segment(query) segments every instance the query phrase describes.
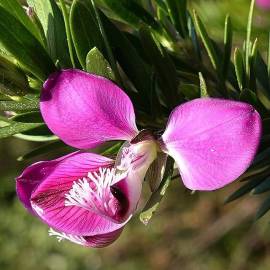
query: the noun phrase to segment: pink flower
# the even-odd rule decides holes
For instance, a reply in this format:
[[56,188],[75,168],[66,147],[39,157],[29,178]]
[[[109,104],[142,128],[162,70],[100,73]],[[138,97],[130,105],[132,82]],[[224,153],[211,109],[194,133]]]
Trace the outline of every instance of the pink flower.
[[257,6],[261,7],[263,9],[270,9],[270,0],[256,0],[256,2]]
[[27,209],[51,227],[50,234],[57,236],[60,240],[64,238],[85,246],[100,247],[108,245],[119,236],[124,226],[135,212],[140,197],[143,180],[151,163],[164,152],[175,159],[185,186],[193,190],[215,190],[232,182],[246,170],[255,156],[261,135],[261,118],[252,106],[241,102],[209,98],[193,100],[175,108],[170,116],[165,131],[161,137],[157,137],[150,131],[139,132],[136,126],[133,106],[127,95],[118,87],[110,81],[104,78],[73,69],[61,71],[50,76],[44,85],[41,97],[40,107],[44,119],[49,128],[67,144],[80,149],[89,149],[111,140],[121,140],[125,141],[115,161],[99,155],[85,152],[76,152],[53,161],[39,162],[27,168],[17,179],[17,192],[20,199]]

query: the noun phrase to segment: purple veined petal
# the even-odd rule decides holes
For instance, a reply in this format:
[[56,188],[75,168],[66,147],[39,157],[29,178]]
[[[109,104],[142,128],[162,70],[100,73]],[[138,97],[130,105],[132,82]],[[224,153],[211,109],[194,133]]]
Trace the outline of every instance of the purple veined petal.
[[31,199],[31,195],[32,193],[37,187],[47,176],[51,174],[58,164],[63,160],[67,158],[77,154],[77,152],[70,154],[51,161],[41,161],[34,164],[26,168],[20,176],[16,178],[16,191],[19,198],[25,207],[27,209],[33,214],[35,214],[35,211],[33,211],[30,200]]
[[256,153],[260,140],[262,127],[260,115],[254,109],[251,105],[245,103],[220,99],[206,98],[191,101],[177,107],[171,114],[165,131],[162,137],[165,147],[164,151],[174,158],[178,166],[183,181],[186,187],[192,190],[214,190],[223,187],[238,178],[250,165]]
[[51,75],[44,84],[41,96],[40,107],[44,120],[52,132],[62,139],[66,143],[74,147],[82,149],[92,148],[110,140],[131,140],[138,132],[135,122],[134,108],[128,96],[116,85],[110,81],[102,77],[74,69],[60,71]]
[[77,179],[81,179],[89,173],[95,173],[99,168],[107,169],[113,166],[112,160],[102,156],[90,153],[83,153],[77,152],[53,161],[41,162],[35,164],[27,168],[17,180],[17,191],[19,197],[26,207],[37,215],[46,223],[50,226],[58,230],[68,234],[81,235],[87,235],[88,236],[108,233],[120,229],[128,220],[122,223],[116,223],[94,211],[90,211],[84,208],[76,206],[65,206],[66,196],[72,188]]
[[57,237],[58,241],[60,242],[63,240],[68,240],[76,244],[78,244],[86,247],[97,248],[102,248],[107,246],[113,243],[121,234],[123,230],[123,228],[113,231],[109,233],[97,235],[89,236],[80,236],[69,234],[58,232],[54,230],[51,228],[49,231],[49,235]]

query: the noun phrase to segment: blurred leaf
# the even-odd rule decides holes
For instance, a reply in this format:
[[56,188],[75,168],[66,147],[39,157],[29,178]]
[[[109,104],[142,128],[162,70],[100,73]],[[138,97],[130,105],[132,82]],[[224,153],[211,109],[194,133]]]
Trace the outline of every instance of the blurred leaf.
[[224,48],[223,63],[223,67],[222,69],[224,78],[227,78],[228,71],[230,64],[231,55],[232,47],[232,39],[233,35],[232,26],[231,20],[229,15],[227,15],[225,20],[224,39]]
[[94,73],[94,74],[102,76],[113,81],[115,81],[115,76],[109,63],[108,62],[97,48],[96,47],[92,49],[91,49],[87,55],[86,60],[86,71],[90,73]]
[[270,207],[270,196],[265,200],[264,201],[257,211],[256,215],[255,216],[255,220],[257,220],[263,216],[269,211]]
[[3,127],[0,128],[0,139],[6,138],[19,133],[30,130],[37,127],[41,126],[43,124],[37,123],[11,123],[10,125]]
[[4,9],[0,6],[0,33],[1,31],[0,40],[2,46],[14,56],[22,66],[41,80],[45,80],[54,70],[55,72],[55,67],[49,56],[37,39],[26,29],[24,25],[19,22],[16,18],[12,16]]
[[197,29],[202,39],[202,41],[205,47],[211,62],[215,70],[220,71],[220,65],[215,48],[212,41],[209,36],[204,25],[203,24],[201,20],[195,11],[194,10],[194,14],[195,24]]
[[8,101],[0,101],[0,111],[25,111],[38,110],[39,108],[39,100],[35,100],[37,101],[22,102]]
[[146,225],[148,224],[153,215],[156,211],[157,210],[160,203],[163,198],[170,183],[173,172],[173,166],[174,162],[172,158],[168,157],[167,161],[163,178],[161,183],[158,189],[153,193],[152,194],[150,198],[146,204],[140,215],[140,219],[143,224]]
[[46,37],[48,50],[51,57],[56,63],[57,59],[63,67],[70,67],[70,62],[67,47],[67,40],[65,28],[64,21],[62,14],[55,1],[53,0],[27,0],[28,5],[33,8],[39,19],[43,28]]
[[245,74],[243,58],[241,53],[239,49],[237,47],[234,52],[234,61],[235,71],[239,88],[240,90],[244,90],[243,89],[245,85]]
[[85,70],[86,68],[86,57],[88,53],[92,48],[97,47],[103,53],[104,44],[103,39],[96,20],[92,9],[90,4],[87,4],[87,2],[82,0],[75,0],[72,4],[70,14],[70,21],[71,33],[77,55],[80,63]]
[[267,178],[263,181],[263,182],[258,185],[253,189],[252,194],[260,194],[270,190],[270,177],[269,177]]
[[256,176],[256,178],[249,181],[229,196],[226,198],[225,203],[228,203],[233,201],[239,198],[248,193],[259,184],[264,180],[264,177],[262,177]]
[[[38,29],[34,23],[30,20],[29,16],[27,16],[26,12],[23,8],[21,4],[16,0],[1,0],[0,2],[0,6],[2,6],[4,8],[12,15],[21,22],[28,31],[34,35],[37,40],[39,40],[40,43],[43,44],[43,41]],[[2,16],[1,19],[3,19]]]
[[43,155],[48,153],[53,152],[58,149],[60,149],[64,147],[68,147],[61,141],[58,141],[54,142],[48,143],[36,148],[29,152],[17,158],[18,161],[22,161],[34,158],[40,155]]
[[200,88],[200,96],[203,97],[208,97],[210,96],[207,89],[206,83],[203,76],[201,72],[199,72]]

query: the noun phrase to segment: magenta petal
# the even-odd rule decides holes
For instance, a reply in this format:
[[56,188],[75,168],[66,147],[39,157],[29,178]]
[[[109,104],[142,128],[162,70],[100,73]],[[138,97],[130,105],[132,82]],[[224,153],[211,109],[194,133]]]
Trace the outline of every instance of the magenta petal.
[[104,142],[111,140],[131,140],[138,132],[135,122],[134,108],[128,96],[116,85],[110,81],[102,77],[98,76],[74,69],[64,70],[57,73],[52,74],[45,83],[42,91],[41,98],[40,107],[42,115],[46,123],[53,133],[60,137],[66,143],[74,147],[82,149],[92,148]]
[[74,155],[77,153],[73,153],[51,161],[44,161],[38,162],[26,168],[20,176],[16,178],[16,188],[17,194],[19,198],[25,207],[33,214],[35,214],[35,213],[32,208],[31,203],[30,201],[32,192],[36,189],[39,184],[50,175],[59,163],[60,162],[65,159]]
[[86,241],[85,246],[90,247],[96,248],[100,248],[105,247],[113,243],[121,234],[123,230],[123,228],[121,228],[117,230],[106,234],[97,235],[84,237],[84,238]]
[[172,113],[169,119],[167,127],[162,137],[166,149],[165,151],[174,158],[179,168],[182,179],[186,187],[192,190],[214,190],[223,187],[238,178],[250,165],[256,153],[260,141],[261,133],[261,120],[260,116],[251,105],[245,103],[220,99],[206,98],[191,101],[177,107]]
[[54,230],[51,228],[49,231],[49,235],[52,236],[56,236],[58,240],[58,241],[67,240],[68,240],[76,244],[78,244],[86,247],[99,248],[105,247],[113,243],[121,234],[123,230],[123,228],[107,233],[103,234],[99,234],[91,236],[81,236],[63,233],[64,232],[58,232]]
[[17,189],[19,197],[26,207],[31,211],[40,216],[42,220],[55,229],[71,234],[80,235],[92,235],[108,233],[116,230],[122,227],[125,223],[119,224],[113,222],[107,218],[79,207],[65,207],[65,196],[71,188],[74,182],[87,175],[88,172],[96,171],[100,168],[108,168],[112,167],[112,161],[105,157],[90,153],[81,153],[77,152],[53,161],[41,162],[35,164],[27,168],[17,180]]

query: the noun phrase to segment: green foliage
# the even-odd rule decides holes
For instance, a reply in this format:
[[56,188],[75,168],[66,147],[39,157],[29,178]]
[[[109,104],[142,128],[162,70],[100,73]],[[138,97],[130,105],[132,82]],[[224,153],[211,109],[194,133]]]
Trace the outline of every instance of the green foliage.
[[[46,0],[42,1],[32,0],[27,1],[32,8],[32,13],[29,18],[17,0],[3,0],[0,4],[0,110],[2,114],[0,121],[0,139],[12,136],[22,139],[40,142],[40,146],[30,152],[20,156],[19,160],[28,159],[51,152],[55,148],[65,147],[64,143],[51,133],[41,118],[39,110],[39,96],[42,84],[50,74],[58,69],[76,67],[108,78],[119,84],[130,97],[135,107],[139,128],[150,127],[160,129],[164,128],[170,111],[176,106],[188,100],[211,96],[245,101],[253,105],[260,113],[264,121],[264,128],[262,142],[254,163],[240,179],[246,181],[243,186],[229,197],[227,201],[232,201],[251,191],[254,195],[269,192],[269,180],[270,159],[266,150],[270,145],[270,83],[269,79],[270,69],[270,43],[266,61],[264,51],[260,50],[260,40],[252,37],[252,20],[254,12],[254,0],[251,2],[244,44],[233,43],[234,26],[230,16],[226,16],[222,42],[216,41],[196,11],[191,13],[187,7],[187,1],[169,0],[142,1],[128,0],[88,0],[60,1]],[[159,188],[154,192],[141,217],[144,221],[150,219],[171,180],[171,168],[168,160],[166,174]],[[261,216],[269,210],[269,200],[266,200],[256,217]],[[120,146],[116,144],[104,153],[109,156],[115,155]]]

